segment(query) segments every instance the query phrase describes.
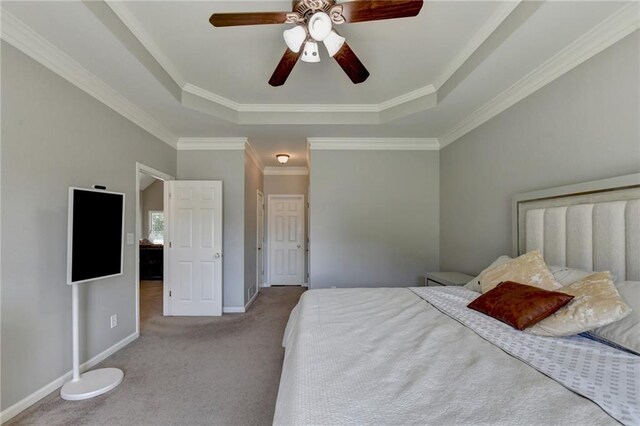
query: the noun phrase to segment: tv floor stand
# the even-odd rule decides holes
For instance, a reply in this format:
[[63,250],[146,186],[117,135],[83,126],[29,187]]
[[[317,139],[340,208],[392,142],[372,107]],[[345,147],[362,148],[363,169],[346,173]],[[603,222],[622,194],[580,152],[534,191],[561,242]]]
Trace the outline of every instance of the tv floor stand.
[[61,397],[66,400],[82,400],[91,398],[107,392],[113,389],[122,382],[124,375],[122,370],[115,368],[106,368],[96,369],[80,375],[79,344],[79,306],[78,283],[72,284],[72,328],[73,362],[73,374],[72,379],[62,386],[60,393]]

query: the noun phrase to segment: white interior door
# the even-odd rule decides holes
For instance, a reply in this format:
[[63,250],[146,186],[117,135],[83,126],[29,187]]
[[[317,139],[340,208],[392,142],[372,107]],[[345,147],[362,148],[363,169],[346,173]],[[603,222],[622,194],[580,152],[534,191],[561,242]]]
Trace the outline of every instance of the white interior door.
[[264,286],[264,249],[263,251],[264,243],[264,219],[265,215],[264,204],[264,196],[259,190],[257,193],[257,270],[256,291],[258,291]]
[[169,244],[165,243],[165,250],[168,246],[168,263],[169,271],[165,274],[169,279],[169,315],[182,316],[222,316],[222,181],[170,181],[169,186],[169,208],[168,233]]
[[268,201],[269,245],[269,285],[302,285],[304,281],[304,195],[269,195]]

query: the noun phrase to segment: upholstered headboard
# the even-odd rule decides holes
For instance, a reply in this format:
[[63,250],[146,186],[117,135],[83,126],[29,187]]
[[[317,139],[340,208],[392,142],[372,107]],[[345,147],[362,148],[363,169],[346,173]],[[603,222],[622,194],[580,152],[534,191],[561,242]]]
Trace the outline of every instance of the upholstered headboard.
[[613,178],[519,194],[513,198],[513,252],[517,255],[533,250],[540,250],[548,264],[597,271],[610,270],[619,281],[628,280],[640,281],[640,173]]

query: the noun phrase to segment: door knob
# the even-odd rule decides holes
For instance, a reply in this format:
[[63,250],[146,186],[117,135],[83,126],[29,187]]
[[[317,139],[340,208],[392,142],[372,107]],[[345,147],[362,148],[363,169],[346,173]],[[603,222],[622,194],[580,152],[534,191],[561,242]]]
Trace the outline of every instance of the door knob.
[[302,247],[301,246],[299,243],[297,246],[298,249]]
[[220,253],[215,253],[214,255],[214,259],[219,259],[221,257]]

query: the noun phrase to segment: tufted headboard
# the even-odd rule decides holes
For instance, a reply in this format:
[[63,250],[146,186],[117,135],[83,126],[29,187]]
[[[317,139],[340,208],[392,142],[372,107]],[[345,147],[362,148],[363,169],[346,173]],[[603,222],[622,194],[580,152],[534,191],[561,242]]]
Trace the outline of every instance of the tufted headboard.
[[549,265],[566,266],[579,269],[598,271],[608,270],[617,276],[618,281],[631,280],[640,282],[640,173],[618,177],[520,194],[513,197],[513,254],[517,255],[533,250],[539,250]]

